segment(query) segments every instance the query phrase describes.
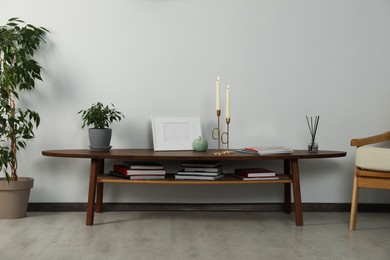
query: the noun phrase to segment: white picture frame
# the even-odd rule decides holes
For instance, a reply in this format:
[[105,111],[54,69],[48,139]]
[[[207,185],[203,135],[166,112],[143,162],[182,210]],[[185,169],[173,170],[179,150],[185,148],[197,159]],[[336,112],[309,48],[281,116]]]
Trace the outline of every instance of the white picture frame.
[[151,115],[153,138],[154,151],[162,151],[185,150],[192,150],[192,143],[194,139],[201,137],[201,129],[200,120],[199,116],[159,116],[153,115],[152,117]]

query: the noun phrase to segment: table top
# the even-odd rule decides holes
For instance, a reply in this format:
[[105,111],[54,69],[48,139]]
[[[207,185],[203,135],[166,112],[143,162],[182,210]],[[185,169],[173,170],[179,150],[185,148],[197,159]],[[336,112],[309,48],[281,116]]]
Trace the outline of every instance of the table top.
[[169,160],[173,161],[178,160],[213,160],[222,161],[267,160],[301,159],[331,158],[336,157],[342,157],[346,156],[346,152],[342,151],[337,151],[321,150],[317,152],[309,152],[306,150],[295,150],[291,153],[263,155],[255,155],[236,152],[230,154],[220,155],[214,155],[215,152],[219,152],[219,150],[214,149],[210,149],[205,152],[185,151],[155,151],[152,149],[112,149],[109,151],[102,152],[92,151],[88,149],[62,149],[58,150],[43,150],[41,155],[54,157],[73,158],[102,159],[112,159],[135,160]]

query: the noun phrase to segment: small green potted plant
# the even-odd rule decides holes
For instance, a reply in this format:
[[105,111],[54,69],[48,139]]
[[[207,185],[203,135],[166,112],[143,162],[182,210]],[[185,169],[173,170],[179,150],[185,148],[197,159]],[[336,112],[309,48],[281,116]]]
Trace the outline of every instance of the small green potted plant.
[[37,51],[41,44],[45,42],[44,37],[48,31],[42,27],[38,27],[28,24],[17,18],[10,18],[5,26],[0,26],[0,172],[5,173],[5,178],[0,178],[0,218],[16,218],[25,217],[27,210],[30,190],[33,186],[34,178],[22,177],[18,177],[17,170],[18,163],[17,158],[17,151],[26,148],[27,141],[34,138],[34,128],[38,127],[40,122],[40,118],[38,113],[29,109],[23,109],[16,107],[21,93],[25,91],[32,91],[35,87],[35,80],[42,80],[41,75],[41,67],[33,58],[35,51]]
[[110,141],[111,143],[112,129],[108,126],[115,121],[120,121],[125,116],[117,110],[113,104],[111,104],[111,109],[108,105],[104,105],[100,102],[94,103],[90,108],[78,111],[78,114],[81,114],[82,122],[83,120],[82,129],[86,126],[93,126],[88,130],[89,134],[90,148],[93,151],[107,151],[111,150]]

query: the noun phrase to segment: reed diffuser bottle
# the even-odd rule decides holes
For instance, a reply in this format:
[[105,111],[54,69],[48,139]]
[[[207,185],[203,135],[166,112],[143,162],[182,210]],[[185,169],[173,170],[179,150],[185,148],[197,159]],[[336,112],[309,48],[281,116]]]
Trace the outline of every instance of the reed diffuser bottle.
[[311,137],[311,138],[308,144],[308,151],[311,152],[318,152],[318,144],[316,141],[316,136],[319,120],[319,116],[315,116],[315,118],[313,122],[313,117],[310,117],[310,121],[307,115],[306,118],[310,133]]

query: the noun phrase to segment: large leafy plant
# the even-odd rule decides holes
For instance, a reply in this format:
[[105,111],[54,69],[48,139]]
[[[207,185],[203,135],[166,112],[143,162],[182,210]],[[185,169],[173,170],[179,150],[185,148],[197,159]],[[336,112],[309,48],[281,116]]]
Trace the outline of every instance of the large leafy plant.
[[40,118],[38,113],[29,109],[22,109],[18,107],[16,101],[18,101],[20,92],[27,91],[32,91],[35,87],[35,80],[42,80],[41,75],[41,67],[36,60],[32,59],[36,51],[44,41],[44,37],[48,30],[42,27],[36,27],[17,18],[10,18],[5,26],[0,26],[0,136],[0,171],[4,172],[8,181],[13,180],[17,180],[17,151],[21,148],[26,148],[26,141],[34,137],[34,128],[38,127],[40,122]]
[[108,105],[104,105],[100,102],[95,103],[97,104],[93,104],[90,108],[78,111],[78,114],[81,114],[82,120],[83,121],[82,128],[89,125],[94,128],[99,129],[108,128],[113,121],[119,121],[125,116],[117,110],[113,104],[111,104],[111,109]]

